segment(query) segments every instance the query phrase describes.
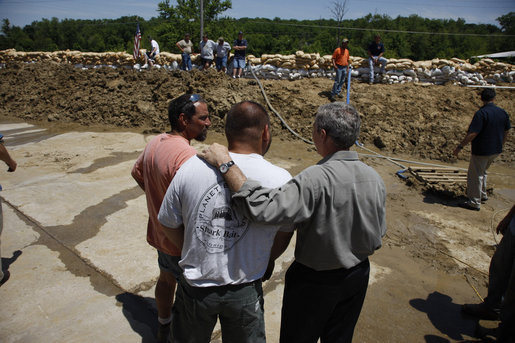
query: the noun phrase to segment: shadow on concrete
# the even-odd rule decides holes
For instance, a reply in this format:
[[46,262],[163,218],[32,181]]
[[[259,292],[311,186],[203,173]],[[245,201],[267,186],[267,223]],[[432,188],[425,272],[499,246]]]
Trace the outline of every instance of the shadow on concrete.
[[10,265],[14,263],[22,253],[23,252],[19,250],[15,250],[17,251],[14,251],[12,257],[8,258],[1,258],[2,268],[4,271],[8,271]]
[[[426,299],[414,299],[410,300],[410,305],[421,312],[425,312],[433,325],[437,329],[444,335],[449,337],[453,340],[461,341],[465,339],[464,335],[470,337],[475,337],[475,331],[476,323],[472,321],[464,319],[461,314],[461,305],[453,303],[452,298],[444,294],[438,292],[434,292],[429,294]],[[447,338],[441,337],[434,335],[425,335],[426,343],[439,343],[450,342]]]
[[156,334],[158,329],[157,312],[155,305],[155,300],[152,298],[144,297],[127,292],[116,295],[116,300],[121,303],[123,307],[122,311],[134,332],[138,333],[142,338],[141,343],[152,343],[156,342]]

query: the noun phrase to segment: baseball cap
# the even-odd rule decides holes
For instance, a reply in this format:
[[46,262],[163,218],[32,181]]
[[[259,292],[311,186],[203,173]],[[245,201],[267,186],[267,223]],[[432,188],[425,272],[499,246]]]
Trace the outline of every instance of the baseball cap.
[[349,40],[348,38],[343,38],[342,43],[346,43],[350,41]]
[[243,34],[243,32],[241,31],[239,31],[238,34]]
[[222,36],[218,38],[218,41],[224,41],[224,38]]

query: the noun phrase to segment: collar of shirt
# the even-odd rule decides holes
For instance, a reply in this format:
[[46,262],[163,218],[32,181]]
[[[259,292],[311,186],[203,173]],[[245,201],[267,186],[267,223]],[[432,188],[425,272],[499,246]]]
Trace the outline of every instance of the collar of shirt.
[[355,160],[359,160],[358,153],[355,151],[345,150],[341,150],[331,154],[330,154],[325,157],[316,164],[320,164],[319,165],[327,162],[330,160],[349,160],[347,161]]

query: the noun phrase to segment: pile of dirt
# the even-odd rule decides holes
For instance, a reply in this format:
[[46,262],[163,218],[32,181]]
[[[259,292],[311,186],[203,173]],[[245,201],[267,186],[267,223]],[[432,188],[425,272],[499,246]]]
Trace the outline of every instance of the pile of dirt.
[[[85,126],[132,128],[148,132],[158,132],[168,129],[167,102],[185,92],[201,94],[209,104],[214,130],[223,133],[223,118],[232,104],[244,100],[253,100],[266,105],[256,81],[252,79],[232,79],[213,70],[202,72],[196,70],[188,72],[153,69],[140,72],[130,69],[117,68],[81,69],[68,64],[45,63],[9,64],[0,70],[0,117],[9,117],[38,122],[78,123]],[[363,120],[360,141],[385,153],[393,153],[448,162],[452,160],[451,152],[463,137],[474,113],[481,104],[478,94],[481,90],[450,85],[438,86],[427,86],[412,84],[376,85],[354,82],[351,87],[351,103],[361,112]],[[307,139],[311,139],[312,121],[318,107],[327,102],[332,83],[329,79],[318,78],[293,81],[261,80],[272,106],[282,115],[291,128]],[[496,103],[510,113],[514,113],[513,90],[499,89]],[[285,140],[297,139],[283,127],[279,120],[274,117],[272,121],[275,136]],[[515,154],[513,139],[509,139],[498,162],[513,163]],[[460,156],[468,159],[469,146]]]

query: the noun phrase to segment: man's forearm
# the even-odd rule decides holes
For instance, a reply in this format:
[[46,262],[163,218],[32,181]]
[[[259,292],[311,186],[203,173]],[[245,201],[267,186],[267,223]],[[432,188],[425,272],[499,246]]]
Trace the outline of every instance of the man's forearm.
[[184,241],[184,226],[180,225],[182,226],[178,228],[172,228],[164,227],[163,225],[163,231],[165,235],[172,244],[177,248],[181,250],[182,250],[183,245]]

